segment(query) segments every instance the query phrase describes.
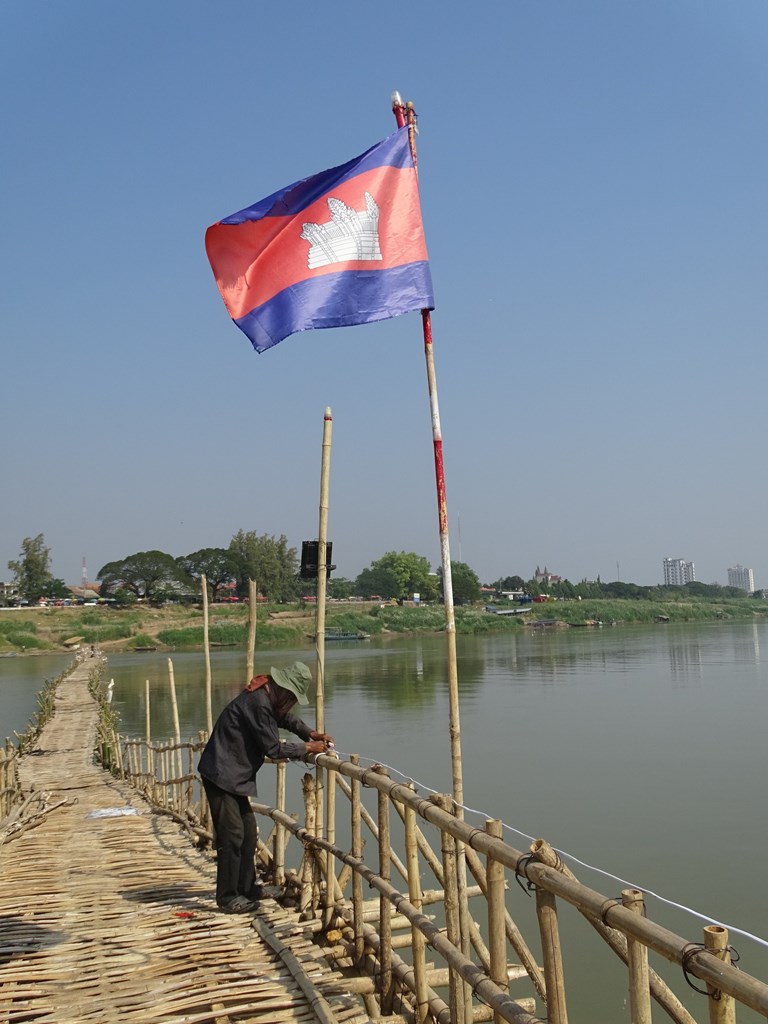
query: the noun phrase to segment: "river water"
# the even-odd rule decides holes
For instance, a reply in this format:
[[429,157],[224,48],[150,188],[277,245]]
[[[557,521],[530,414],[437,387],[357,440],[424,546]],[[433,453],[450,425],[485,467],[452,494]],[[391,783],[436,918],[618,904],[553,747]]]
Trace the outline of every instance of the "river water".
[[[703,920],[664,902],[664,898],[754,936],[768,938],[768,896],[762,875],[766,836],[765,793],[766,760],[765,725],[768,712],[768,624],[717,624],[527,631],[502,636],[457,638],[466,819],[481,825],[486,816],[504,818],[506,840],[525,851],[532,837],[547,838],[583,882],[613,898],[630,883],[660,896],[648,896],[648,915],[692,941],[702,941]],[[444,638],[406,637],[326,646],[326,729],[334,735],[339,751],[389,765],[431,790],[450,791],[446,646]],[[626,1020],[623,969],[614,968],[612,955],[569,907],[559,912],[567,943],[566,980],[573,1021]],[[153,739],[172,736],[167,655],[148,653],[111,656],[108,666],[124,734],[144,735],[144,680],[150,680]],[[190,737],[205,725],[203,654],[176,652],[172,655],[182,734]],[[212,656],[214,713],[243,686],[244,651],[218,650]],[[758,941],[731,930],[731,942],[741,955],[741,967],[759,977],[768,977],[768,951]],[[314,652],[304,650],[256,651],[256,671],[301,658],[311,664]],[[536,927],[530,900],[510,878],[510,909],[523,928]],[[672,971],[675,988],[697,1017],[706,1018],[705,1003]],[[272,802],[271,778],[264,776],[261,796]],[[671,969],[654,961],[653,966],[668,978]],[[740,1011],[739,1020],[757,1019]],[[294,765],[296,786],[302,769]]]

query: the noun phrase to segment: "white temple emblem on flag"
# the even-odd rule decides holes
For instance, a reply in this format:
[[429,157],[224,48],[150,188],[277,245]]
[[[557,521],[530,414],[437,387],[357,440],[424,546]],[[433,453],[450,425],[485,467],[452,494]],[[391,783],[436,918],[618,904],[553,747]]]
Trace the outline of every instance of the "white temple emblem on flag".
[[307,261],[309,269],[349,261],[378,261],[383,259],[379,244],[378,232],[379,208],[372,196],[366,191],[365,196],[366,210],[357,211],[341,200],[331,197],[327,200],[331,220],[323,224],[304,223],[300,237],[310,243]]

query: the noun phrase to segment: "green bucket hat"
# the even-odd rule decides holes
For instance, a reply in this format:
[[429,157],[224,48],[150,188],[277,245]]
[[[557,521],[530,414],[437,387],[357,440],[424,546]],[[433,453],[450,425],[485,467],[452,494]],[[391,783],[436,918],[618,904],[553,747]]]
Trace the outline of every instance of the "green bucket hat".
[[270,670],[270,676],[278,685],[294,694],[301,705],[309,704],[308,691],[312,683],[312,677],[311,672],[307,665],[300,661],[297,661],[285,668],[280,669],[273,666]]

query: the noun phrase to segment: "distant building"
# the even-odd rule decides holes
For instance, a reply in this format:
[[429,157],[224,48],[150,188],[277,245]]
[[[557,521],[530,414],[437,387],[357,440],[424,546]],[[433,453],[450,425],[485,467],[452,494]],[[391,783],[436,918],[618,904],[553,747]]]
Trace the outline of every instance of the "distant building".
[[546,583],[546,584],[553,583],[557,583],[562,581],[562,576],[550,573],[546,565],[542,571],[537,565],[534,577],[535,581],[539,584]]
[[728,569],[728,585],[732,587],[736,587],[743,590],[751,594],[755,591],[753,570],[750,568],[745,568],[739,564],[734,567]]
[[695,566],[693,561],[686,562],[684,559],[666,557],[663,561],[664,581],[664,586],[683,586],[688,583],[696,581]]
[[0,582],[0,606],[17,603],[19,599],[19,585],[15,582]]

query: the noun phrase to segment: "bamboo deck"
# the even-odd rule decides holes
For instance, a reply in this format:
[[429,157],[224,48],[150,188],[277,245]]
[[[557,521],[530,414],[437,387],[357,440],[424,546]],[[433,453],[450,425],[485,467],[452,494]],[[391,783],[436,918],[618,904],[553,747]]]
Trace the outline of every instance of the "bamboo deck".
[[[0,847],[0,1022],[131,1024],[189,1024],[243,1022],[339,1021],[354,1024],[367,1019],[357,998],[345,993],[341,977],[330,969],[292,915],[267,898],[256,916],[225,916],[214,907],[214,862],[195,848],[172,821],[153,814],[140,795],[93,763],[98,708],[88,691],[89,661],[84,661],[58,688],[55,715],[42,732],[37,749],[23,758],[20,769],[24,790],[48,791],[52,807],[39,824]],[[258,932],[266,929],[283,956],[275,952]]]

